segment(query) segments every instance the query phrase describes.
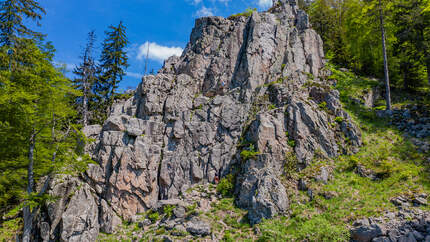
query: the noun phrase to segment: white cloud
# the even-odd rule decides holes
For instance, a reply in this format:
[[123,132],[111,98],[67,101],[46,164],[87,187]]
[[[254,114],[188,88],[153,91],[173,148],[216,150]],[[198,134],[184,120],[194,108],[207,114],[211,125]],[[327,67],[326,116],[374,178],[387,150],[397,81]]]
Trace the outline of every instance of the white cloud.
[[137,79],[141,79],[143,76],[142,74],[134,72],[126,72],[126,74],[127,76],[132,77]]
[[212,8],[207,8],[204,6],[202,6],[202,8],[198,10],[195,14],[196,17],[201,17],[212,16],[214,15],[213,10]]
[[192,0],[193,4],[196,5],[200,3],[201,2],[203,1],[201,0]]
[[183,49],[179,47],[172,47],[162,46],[156,43],[152,42],[147,42],[139,46],[138,50],[137,59],[139,60],[143,60],[146,58],[148,50],[148,46],[149,44],[149,49],[148,58],[154,60],[161,62],[172,56],[181,56]]
[[258,6],[261,8],[268,8],[272,6],[272,0],[258,0]]

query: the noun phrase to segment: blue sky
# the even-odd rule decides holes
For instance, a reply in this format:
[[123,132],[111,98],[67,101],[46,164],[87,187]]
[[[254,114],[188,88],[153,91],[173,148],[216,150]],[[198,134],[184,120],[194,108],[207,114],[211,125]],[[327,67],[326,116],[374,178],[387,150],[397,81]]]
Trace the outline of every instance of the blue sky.
[[79,63],[79,58],[86,41],[87,33],[92,30],[96,30],[97,40],[97,57],[101,49],[101,43],[104,37],[104,32],[110,24],[116,25],[122,20],[127,28],[127,33],[130,44],[128,50],[130,66],[127,70],[128,74],[119,87],[125,89],[137,86],[144,71],[146,51],[149,42],[150,48],[150,57],[148,71],[152,70],[157,71],[162,65],[164,58],[174,54],[179,55],[187,43],[196,18],[203,16],[213,15],[226,17],[238,12],[242,12],[249,7],[263,10],[271,6],[271,0],[39,0],[40,4],[44,7],[47,13],[41,22],[42,26],[37,30],[47,35],[47,40],[52,41],[57,51],[55,59],[57,63],[67,64],[69,70],[72,70],[74,65]]

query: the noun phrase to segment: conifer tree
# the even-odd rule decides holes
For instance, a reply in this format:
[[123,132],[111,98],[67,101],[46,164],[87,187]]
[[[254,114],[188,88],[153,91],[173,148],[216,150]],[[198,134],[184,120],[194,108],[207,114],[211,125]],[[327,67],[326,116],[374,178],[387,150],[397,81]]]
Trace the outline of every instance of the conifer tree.
[[[14,216],[22,211],[23,230],[22,241],[26,242],[32,240],[31,235],[35,214],[46,199],[45,192],[52,177],[57,173],[67,173],[77,169],[82,172],[88,159],[77,159],[77,155],[83,155],[76,139],[81,136],[79,130],[75,129],[71,121],[76,114],[74,109],[70,104],[72,98],[78,95],[71,82],[52,64],[54,52],[53,46],[49,43],[43,43],[42,35],[30,29],[24,25],[24,17],[37,21],[41,19],[41,13],[46,13],[35,0],[6,0],[1,2],[0,13],[0,130],[0,212],[8,211]],[[46,178],[41,189],[36,190],[36,184],[42,177]],[[20,217],[15,222],[20,223]]]
[[96,40],[95,31],[88,32],[88,38],[86,46],[81,57],[82,63],[74,69],[73,73],[78,77],[74,79],[74,86],[76,89],[81,91],[82,95],[76,99],[77,103],[80,120],[79,120],[84,126],[88,126],[91,116],[90,107],[92,107],[94,102],[94,96],[93,92],[95,85],[97,81],[97,76],[99,72],[99,69],[97,65],[93,56],[94,45]]
[[[0,71],[0,79],[3,85],[0,91],[0,144],[1,148],[0,165],[1,175],[8,176],[1,178],[17,182],[22,191],[16,200],[21,203],[23,214],[24,228],[22,241],[30,241],[35,213],[40,205],[37,201],[42,201],[46,190],[47,182],[42,190],[36,190],[35,186],[37,181],[42,177],[48,177],[48,181],[56,172],[64,172],[67,167],[74,167],[79,162],[74,152],[78,146],[75,135],[78,131],[73,129],[71,121],[75,114],[74,108],[70,104],[70,98],[79,94],[74,90],[70,81],[66,78],[52,65],[50,57],[53,53],[45,53],[32,40],[22,39],[17,42],[17,64],[13,71]],[[7,58],[5,52],[1,50],[0,60]],[[7,66],[7,62],[1,61],[1,67]],[[26,178],[23,183],[22,175]],[[3,45],[2,49],[8,48]]]
[[30,19],[34,21],[38,24],[42,17],[42,14],[45,14],[45,10],[41,7],[37,1],[33,0],[6,0],[2,2],[0,8],[0,28],[1,32],[0,37],[0,44],[5,45],[9,47],[13,46],[18,39],[18,37],[23,37],[34,38],[41,37],[41,34],[30,29],[23,23],[24,19]]
[[103,110],[106,110],[103,116],[108,115],[110,108],[113,103],[117,88],[122,79],[125,74],[125,71],[128,66],[128,57],[125,49],[128,44],[128,40],[126,36],[126,28],[121,20],[118,26],[109,26],[109,30],[105,32],[106,37],[103,43],[103,48],[100,60],[100,65],[102,73],[97,88],[97,93],[103,104]]

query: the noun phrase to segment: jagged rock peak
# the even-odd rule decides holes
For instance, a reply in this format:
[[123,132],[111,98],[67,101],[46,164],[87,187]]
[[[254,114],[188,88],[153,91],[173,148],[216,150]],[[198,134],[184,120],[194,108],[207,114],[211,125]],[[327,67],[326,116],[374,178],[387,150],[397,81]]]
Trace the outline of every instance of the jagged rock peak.
[[241,16],[225,18],[219,17],[206,17],[197,19],[188,43],[181,57],[173,57],[167,60],[160,73],[177,75],[186,74],[194,79],[205,96],[213,96],[238,87],[247,90],[245,96],[249,98],[252,92],[258,87],[281,77],[299,79],[300,72],[312,73],[316,78],[320,75],[320,71],[324,64],[324,56],[321,38],[310,27],[307,14],[295,6],[282,4],[274,7],[266,12],[255,12],[249,17]]
[[[355,150],[361,143],[360,132],[340,104],[339,93],[325,82],[323,43],[318,34],[310,27],[307,14],[296,7],[296,2],[281,0],[281,4],[275,4],[268,12],[254,13],[250,16],[220,17],[206,17],[197,19],[188,43],[181,57],[170,57],[157,75],[145,76],[137,89],[134,97],[113,107],[111,114],[102,127],[98,126],[87,127],[84,131],[96,141],[86,149],[99,164],[93,165],[78,179],[68,180],[78,192],[72,193],[61,180],[52,181],[51,195],[63,197],[72,194],[72,198],[51,204],[47,214],[40,216],[40,230],[43,223],[44,235],[55,239],[62,237],[77,240],[91,240],[96,237],[99,230],[108,233],[114,232],[120,218],[133,221],[135,215],[173,201],[178,205],[188,189],[198,184],[213,183],[228,174],[234,174],[236,178],[235,193],[238,205],[248,210],[250,223],[258,223],[263,219],[287,213],[289,205],[286,189],[280,178],[287,163],[299,169],[306,166],[317,152],[320,156],[331,157]],[[88,219],[91,223],[77,226],[72,217],[73,213],[77,219]],[[241,155],[243,150],[248,150],[252,155]],[[83,201],[80,205],[73,201]]]

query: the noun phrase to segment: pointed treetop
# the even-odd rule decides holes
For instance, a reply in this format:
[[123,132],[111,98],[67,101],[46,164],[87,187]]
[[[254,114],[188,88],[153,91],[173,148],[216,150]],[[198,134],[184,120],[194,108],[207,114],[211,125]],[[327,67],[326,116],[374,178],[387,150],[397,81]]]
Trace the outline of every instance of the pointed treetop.
[[38,25],[40,25],[39,21],[42,19],[42,15],[46,13],[44,9],[40,5],[37,1],[33,0],[5,0],[0,3],[0,45],[14,46],[13,45],[19,37],[38,38],[42,37],[43,35],[30,29],[24,25],[25,20],[29,19],[33,21]]

